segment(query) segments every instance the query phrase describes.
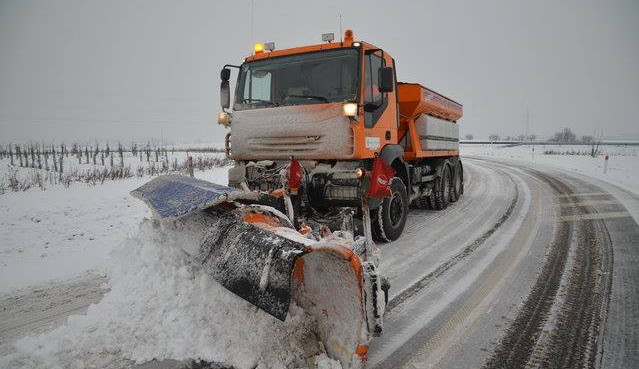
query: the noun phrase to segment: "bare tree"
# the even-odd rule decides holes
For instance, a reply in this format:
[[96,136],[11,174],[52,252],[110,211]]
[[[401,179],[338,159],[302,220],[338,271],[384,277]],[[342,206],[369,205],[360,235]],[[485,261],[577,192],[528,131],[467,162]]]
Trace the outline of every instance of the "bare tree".
[[52,160],[53,164],[54,172],[57,172],[58,170],[58,165],[56,156],[56,152],[55,147],[52,143],[51,148],[52,156]]
[[123,168],[124,166],[124,160],[123,147],[121,143],[118,143],[118,151],[120,159],[120,167]]
[[20,146],[16,145],[16,156],[18,156],[19,160],[19,166],[22,167],[23,167],[23,160],[21,151]]
[[34,168],[35,168],[35,164],[36,158],[35,160],[36,155],[35,154],[35,150],[33,146],[31,145],[29,149],[31,157],[31,167]]
[[591,157],[595,157],[599,154],[601,141],[603,137],[603,130],[600,130],[598,134],[596,128],[594,134],[592,138],[592,142],[590,143],[591,153]]
[[555,133],[551,139],[550,141],[562,143],[572,143],[576,142],[576,136],[572,131],[571,129],[566,127],[567,128],[564,128],[560,131]]
[[49,171],[48,158],[49,160],[49,154],[48,150],[47,150],[43,148],[44,158],[45,166],[45,170],[48,171]]
[[96,144],[94,151],[93,149],[93,164],[96,165],[97,163],[97,156],[100,151],[99,148],[99,144],[97,141]]

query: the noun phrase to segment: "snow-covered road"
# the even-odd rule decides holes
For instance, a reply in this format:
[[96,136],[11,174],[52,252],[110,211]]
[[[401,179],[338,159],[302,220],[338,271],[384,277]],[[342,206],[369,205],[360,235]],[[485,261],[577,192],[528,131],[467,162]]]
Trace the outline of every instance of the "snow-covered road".
[[[382,270],[391,280],[391,299],[386,316],[384,336],[374,340],[369,352],[369,368],[454,368],[463,367],[516,368],[545,363],[547,367],[595,367],[616,368],[639,367],[639,312],[635,309],[639,304],[639,226],[636,220],[639,207],[639,197],[614,185],[580,175],[538,165],[487,157],[466,157],[465,162],[465,193],[462,199],[444,211],[412,210],[404,234],[400,240],[382,246]],[[0,304],[0,356],[12,352],[11,342],[20,337],[47,330],[63,322],[65,316],[80,313],[104,291],[101,277],[87,276],[50,288],[32,288],[4,296]],[[146,363],[139,368],[182,367],[181,362]]]
[[[496,159],[467,158],[465,164],[470,178],[463,201],[444,212],[414,211],[411,217],[414,233],[382,248],[383,259],[395,292],[385,319],[385,334],[372,345],[369,364],[374,368],[454,368],[465,367],[516,368],[544,364],[548,367],[596,367],[616,368],[637,367],[639,360],[636,354],[639,343],[639,315],[632,306],[639,304],[639,268],[631,264],[639,261],[639,229],[629,210],[636,211],[636,196],[618,188],[549,168]],[[409,247],[416,251],[398,257]]]

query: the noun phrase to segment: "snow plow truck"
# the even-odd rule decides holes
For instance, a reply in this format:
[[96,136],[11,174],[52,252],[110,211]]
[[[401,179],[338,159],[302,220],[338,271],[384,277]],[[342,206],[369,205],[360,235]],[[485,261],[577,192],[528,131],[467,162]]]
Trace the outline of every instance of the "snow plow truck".
[[[178,222],[196,213],[199,220],[207,218],[194,259],[228,290],[280,320],[285,321],[291,302],[301,307],[317,320],[317,335],[329,356],[340,361],[344,369],[364,367],[371,337],[381,335],[383,312],[388,299],[389,283],[378,273],[379,251],[373,241],[386,242],[400,238],[410,206],[442,210],[463,194],[463,168],[459,156],[457,120],[462,117],[462,105],[419,84],[396,82],[395,60],[388,53],[367,42],[356,40],[349,29],[341,41],[335,41],[333,34],[323,34],[321,44],[276,50],[273,43],[257,44],[254,53],[240,65],[225,65],[221,71],[220,98],[222,109],[217,122],[231,129],[225,138],[225,153],[234,160],[227,186],[178,175],[161,176],[133,191],[132,195],[145,201],[159,219]],[[239,70],[231,109],[231,69]]]

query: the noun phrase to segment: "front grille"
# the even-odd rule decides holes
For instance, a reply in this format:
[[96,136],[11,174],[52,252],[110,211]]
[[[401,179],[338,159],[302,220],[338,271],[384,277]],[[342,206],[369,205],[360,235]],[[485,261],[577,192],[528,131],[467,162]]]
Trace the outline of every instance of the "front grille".
[[314,135],[310,136],[295,136],[273,137],[260,137],[250,138],[247,140],[250,148],[256,153],[263,153],[267,154],[280,153],[287,153],[292,155],[306,153],[311,153],[320,149],[323,143],[323,135]]
[[282,187],[281,179],[278,168],[267,168],[256,166],[247,166],[246,171],[246,179],[250,189],[253,190],[272,191]]
[[359,192],[359,188],[355,186],[345,186],[335,185],[328,183],[324,190],[324,195],[327,200],[347,201],[358,200],[359,198],[358,194]]

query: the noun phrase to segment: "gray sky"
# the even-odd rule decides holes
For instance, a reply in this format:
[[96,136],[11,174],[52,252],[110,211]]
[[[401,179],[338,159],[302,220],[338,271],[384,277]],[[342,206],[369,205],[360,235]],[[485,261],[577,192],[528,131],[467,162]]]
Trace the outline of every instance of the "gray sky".
[[343,20],[343,28],[353,28],[356,37],[383,48],[395,57],[400,81],[419,82],[464,104],[461,132],[484,136],[490,133],[514,135],[525,132],[525,108],[531,110],[530,134],[547,135],[566,125],[580,134],[591,134],[597,125],[610,137],[639,139],[639,125],[636,118],[639,95],[639,0],[600,1],[594,0],[374,1],[255,1],[253,39],[250,35],[249,1],[182,1],[0,0],[0,141],[58,140],[129,140],[165,139],[176,141],[221,141],[225,131],[217,125],[219,70],[226,62],[239,63],[251,50],[253,41],[274,41],[278,49],[320,42],[320,33],[339,32],[339,13]]

